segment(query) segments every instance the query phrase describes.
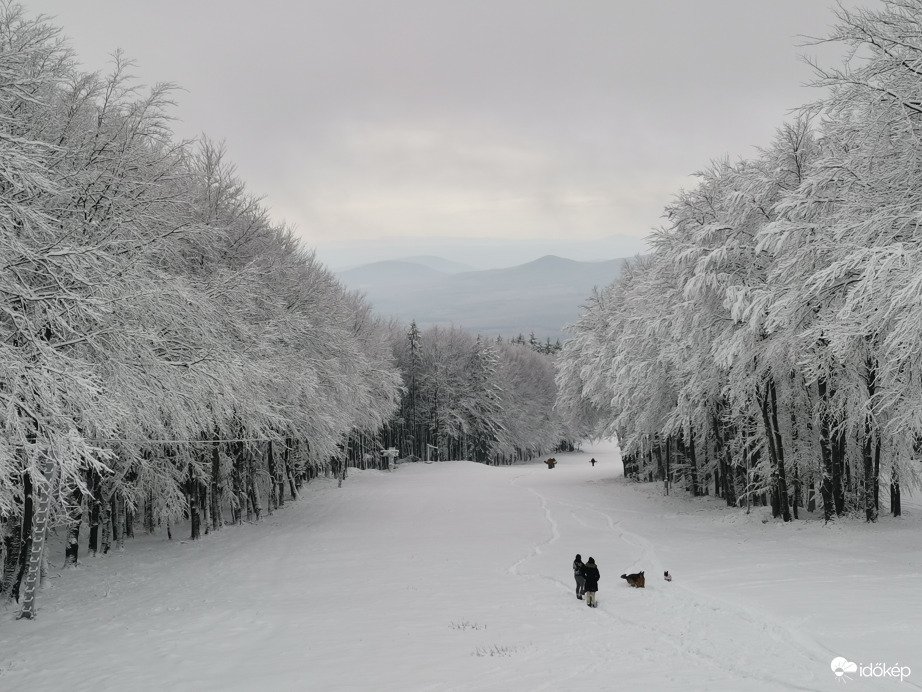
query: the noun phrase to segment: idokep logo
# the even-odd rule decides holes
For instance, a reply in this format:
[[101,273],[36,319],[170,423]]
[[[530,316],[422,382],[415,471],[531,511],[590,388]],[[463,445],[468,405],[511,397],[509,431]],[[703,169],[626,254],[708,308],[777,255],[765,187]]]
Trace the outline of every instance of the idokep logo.
[[831,668],[834,674],[839,678],[845,677],[848,678],[847,673],[855,673],[858,668],[857,664],[853,663],[842,657],[835,657],[831,663]]
[[830,666],[832,671],[838,679],[845,681],[852,679],[849,674],[857,673],[860,678],[890,678],[902,682],[911,675],[911,669],[907,666],[901,666],[897,664],[892,666],[884,663],[866,664],[858,664],[849,661],[843,657],[836,657],[831,662]]

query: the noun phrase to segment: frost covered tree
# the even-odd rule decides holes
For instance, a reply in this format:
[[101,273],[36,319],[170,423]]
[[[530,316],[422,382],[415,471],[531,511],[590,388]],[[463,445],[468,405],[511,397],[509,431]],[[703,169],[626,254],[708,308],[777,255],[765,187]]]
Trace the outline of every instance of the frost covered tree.
[[391,326],[391,348],[402,373],[405,388],[399,412],[381,432],[382,444],[390,445],[404,443],[400,453],[426,458],[427,445],[438,448],[440,459],[463,458],[488,463],[507,463],[550,451],[571,434],[553,408],[556,396],[553,358],[530,349],[526,343],[491,341],[457,328],[432,327],[420,332],[413,322],[409,329],[400,325]]
[[143,513],[145,526],[188,518],[194,534],[220,526],[224,506],[239,515],[277,506],[287,483],[293,493],[297,477],[312,468],[325,468],[354,429],[377,429],[395,410],[401,379],[366,301],[344,289],[284,227],[272,223],[263,204],[246,190],[217,145],[175,141],[169,127],[170,85],[141,89],[127,76],[128,63],[116,53],[109,75],[81,74],[56,28],[43,19],[29,19],[17,4],[0,5],[0,241],[0,510],[3,532],[3,594],[21,601],[23,618],[33,617],[45,536],[51,524],[68,528],[67,561],[76,564],[83,508],[89,515],[91,553],[122,547],[136,514]]
[[[654,252],[639,277],[629,272],[603,295],[615,297],[585,312],[564,347],[559,378],[560,404],[595,431],[617,431],[633,472],[663,465],[654,450],[665,441],[668,460],[671,439],[705,454],[683,454],[682,470],[703,472],[730,501],[753,500],[767,492],[776,515],[785,518],[821,503],[826,520],[859,509],[872,522],[880,512],[880,484],[890,483],[890,512],[899,513],[901,486],[917,486],[920,431],[918,305],[919,134],[922,3],[887,1],[877,10],[838,10],[839,24],[830,39],[845,42],[852,51],[845,67],[820,70],[819,83],[829,89],[826,96],[805,108],[802,117],[781,128],[772,144],[749,161],[715,163],[702,174],[698,187],[680,194],[667,209],[668,226],[653,237]],[[637,389],[659,404],[660,410],[631,393]],[[738,471],[746,467],[742,488]]]
[[502,390],[497,381],[499,361],[499,356],[494,346],[477,336],[469,355],[466,371],[464,395],[460,403],[463,413],[462,431],[469,442],[469,455],[472,460],[484,463],[495,457],[501,425],[501,404]]
[[922,94],[919,67],[922,56],[922,4],[915,0],[887,1],[874,10],[837,10],[839,22],[830,39],[848,45],[852,56],[842,68],[819,69],[819,83],[829,88],[831,96],[814,106],[827,117],[823,131],[829,154],[816,166],[811,183],[822,194],[823,210],[830,220],[825,246],[829,251],[828,265],[813,283],[814,291],[835,295],[841,306],[835,322],[824,331],[831,353],[848,365],[846,383],[839,387],[837,404],[845,433],[859,438],[866,489],[866,513],[871,520],[877,508],[876,481],[881,463],[891,483],[892,505],[898,512],[901,478],[915,484],[913,459],[917,458],[922,403],[912,374],[918,369],[919,271],[920,247],[918,238],[920,162],[918,156]]

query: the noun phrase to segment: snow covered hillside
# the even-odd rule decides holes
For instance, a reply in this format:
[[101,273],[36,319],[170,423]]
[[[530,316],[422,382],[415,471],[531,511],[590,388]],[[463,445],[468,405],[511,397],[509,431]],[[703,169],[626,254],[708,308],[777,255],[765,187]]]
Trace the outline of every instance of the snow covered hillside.
[[[15,608],[0,610],[0,690],[369,690],[382,691],[515,690],[835,690],[850,677],[854,691],[922,687],[920,514],[910,505],[901,519],[882,517],[877,525],[849,519],[827,526],[814,519],[789,522],[765,521],[764,507],[748,516],[707,498],[663,497],[659,487],[626,482],[613,444],[557,456],[557,467],[550,470],[540,461],[503,468],[460,462],[406,464],[394,472],[352,471],[341,489],[324,478],[310,484],[301,500],[259,523],[228,528],[194,543],[157,536],[129,540],[126,552],[85,559],[79,569],[62,571],[63,550],[56,541],[49,586],[41,593],[36,621],[15,621]],[[570,564],[575,554],[594,557],[601,571],[598,609],[590,609],[575,597]],[[630,589],[618,575],[641,570],[647,574],[646,589]],[[829,664],[839,656],[857,664],[856,670],[837,678]],[[871,675],[885,664],[911,671],[903,678]]]

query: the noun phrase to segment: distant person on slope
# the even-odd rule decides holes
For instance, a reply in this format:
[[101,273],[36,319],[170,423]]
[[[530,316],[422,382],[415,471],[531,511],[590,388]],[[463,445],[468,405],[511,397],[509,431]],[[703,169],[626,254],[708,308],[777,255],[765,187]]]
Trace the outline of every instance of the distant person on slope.
[[573,563],[573,568],[576,585],[576,595],[579,600],[583,600],[582,598],[584,591],[585,580],[583,575],[584,565],[581,559],[581,555],[577,554]]
[[594,558],[590,557],[584,566],[582,573],[585,581],[584,586],[586,597],[587,606],[592,607],[597,607],[597,602],[596,593],[598,590],[598,582],[600,578],[600,573],[595,563]]
[[592,459],[590,460],[593,467],[594,467],[597,462],[594,458],[590,458]]

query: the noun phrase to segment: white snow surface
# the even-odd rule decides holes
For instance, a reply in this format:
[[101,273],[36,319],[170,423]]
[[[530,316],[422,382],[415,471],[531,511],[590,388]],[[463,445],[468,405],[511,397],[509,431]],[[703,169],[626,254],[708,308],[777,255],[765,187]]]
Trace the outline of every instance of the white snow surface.
[[[557,456],[557,467],[549,470],[542,461],[495,468],[465,461],[403,464],[395,472],[351,470],[342,488],[329,478],[307,484],[300,500],[257,523],[226,527],[195,542],[157,535],[128,539],[125,551],[83,560],[76,569],[62,570],[63,546],[57,537],[48,586],[39,593],[37,620],[17,622],[15,605],[0,607],[0,690],[372,690],[377,691],[530,690],[839,690],[916,689],[922,686],[922,529],[916,505],[907,505],[906,517],[867,524],[856,516],[825,526],[817,516],[782,525],[761,506],[748,515],[715,499],[663,494],[662,485],[625,481],[616,444],[602,443]],[[598,609],[575,598],[571,563],[576,553],[595,558],[601,573]],[[909,677],[861,676],[861,669],[837,678],[829,663],[839,656],[860,665],[908,666]],[[646,589],[630,588],[619,574],[645,570]]]

